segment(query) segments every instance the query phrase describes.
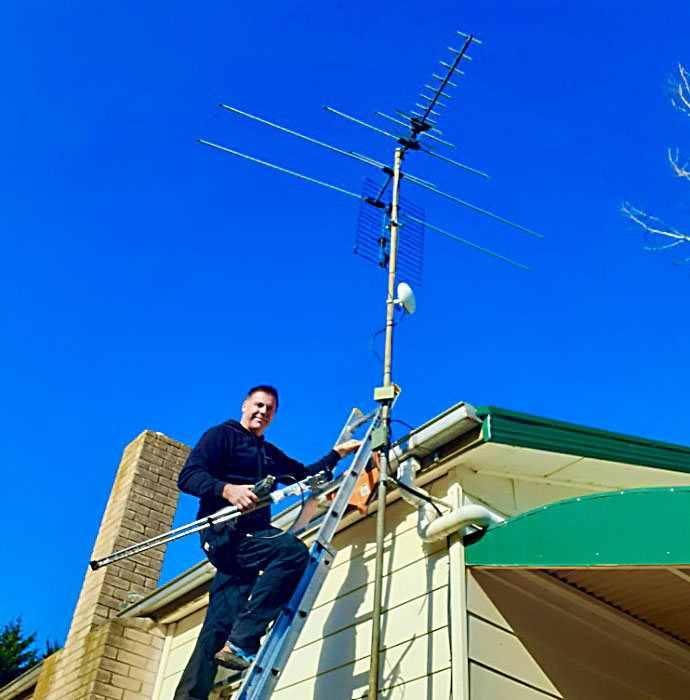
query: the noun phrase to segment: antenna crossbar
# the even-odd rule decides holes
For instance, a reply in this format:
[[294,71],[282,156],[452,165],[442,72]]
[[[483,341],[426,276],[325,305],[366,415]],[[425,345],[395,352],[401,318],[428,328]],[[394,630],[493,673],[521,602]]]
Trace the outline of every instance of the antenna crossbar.
[[456,29],[456,33],[462,37],[466,39],[470,39],[475,43],[479,45],[483,42],[472,35],[470,35],[466,34]]
[[422,111],[426,111],[426,115],[425,115],[419,120],[422,121],[422,120],[426,121],[428,113],[429,114],[431,114],[435,116],[441,116],[440,113],[428,108],[428,107],[424,105],[419,103],[415,103],[415,106],[420,108]]
[[449,46],[448,48],[452,53],[461,55],[461,57],[467,60],[472,61],[473,59],[472,57],[464,53],[463,54],[464,49],[461,51]]
[[[432,74],[432,78],[442,81],[446,79],[445,78],[436,74]],[[450,81],[451,80],[446,80],[446,85],[457,88],[458,86],[457,84]]]
[[446,109],[447,105],[438,101],[438,95],[433,97],[433,98],[426,95],[422,93],[420,93],[419,97],[424,100],[429,102],[433,104],[433,106]]
[[[452,97],[451,95],[442,91],[439,94],[439,96],[450,100]],[[435,89],[435,88],[427,84],[425,84],[425,88],[432,91],[432,93]]]
[[439,61],[439,64],[444,67],[449,69],[449,73],[455,72],[459,74],[459,75],[465,75],[464,71],[461,70],[454,67],[458,64],[454,64],[452,65],[447,63],[443,61]]

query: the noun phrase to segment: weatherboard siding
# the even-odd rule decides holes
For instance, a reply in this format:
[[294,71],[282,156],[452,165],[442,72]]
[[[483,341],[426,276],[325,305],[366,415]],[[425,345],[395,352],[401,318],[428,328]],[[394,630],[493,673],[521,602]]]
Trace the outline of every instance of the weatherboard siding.
[[157,691],[151,700],[170,700],[173,696],[183,670],[192,652],[204,619],[206,608],[204,608],[168,625],[168,636],[159,668],[157,683]]
[[[423,544],[416,533],[417,515],[408,504],[398,501],[386,510],[387,531],[384,547],[384,570],[381,669],[381,691],[388,697],[402,697],[406,693],[414,693],[415,698],[437,697],[448,692],[450,660],[447,625],[448,565],[445,541],[431,545]],[[370,662],[371,616],[373,603],[375,542],[375,517],[369,517],[338,534],[333,542],[338,554],[274,694],[275,700],[285,700],[332,696],[335,688],[339,698],[359,698],[366,692]],[[443,496],[446,482],[444,477],[429,488]]]

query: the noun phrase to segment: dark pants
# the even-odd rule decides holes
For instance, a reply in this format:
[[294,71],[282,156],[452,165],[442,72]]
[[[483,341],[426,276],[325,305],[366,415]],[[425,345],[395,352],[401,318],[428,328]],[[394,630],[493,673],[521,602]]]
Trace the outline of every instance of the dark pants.
[[293,535],[271,528],[247,535],[227,537],[222,546],[214,548],[211,533],[209,558],[217,569],[210,592],[207,613],[194,650],[181,678],[174,696],[174,700],[207,700],[216,674],[216,668],[213,657],[228,639],[248,653],[255,653],[268,624],[276,618],[293,593],[308,562],[308,551],[305,545]]

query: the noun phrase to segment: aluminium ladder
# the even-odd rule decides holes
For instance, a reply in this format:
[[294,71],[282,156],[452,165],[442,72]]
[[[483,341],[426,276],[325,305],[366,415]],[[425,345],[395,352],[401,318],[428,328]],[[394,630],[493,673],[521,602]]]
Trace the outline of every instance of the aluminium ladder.
[[308,564],[292,597],[272,626],[253,663],[246,673],[239,688],[232,696],[232,700],[266,700],[270,698],[317,597],[335,556],[335,552],[330,543],[345,512],[358,479],[369,460],[372,452],[371,443],[372,432],[379,426],[381,418],[381,407],[365,417],[355,408],[335,444],[351,438],[357,427],[370,420],[370,425],[350,467],[341,477],[341,484],[334,499],[325,515],[311,548]]

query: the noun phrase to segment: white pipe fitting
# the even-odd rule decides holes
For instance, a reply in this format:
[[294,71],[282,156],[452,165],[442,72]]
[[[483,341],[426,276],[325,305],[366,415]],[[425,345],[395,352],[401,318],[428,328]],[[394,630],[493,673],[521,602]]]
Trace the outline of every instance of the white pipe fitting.
[[[401,487],[400,492],[402,499],[419,510],[417,530],[419,538],[425,542],[433,542],[444,538],[470,525],[483,527],[504,522],[502,518],[483,506],[476,504],[470,504],[458,507],[446,514],[439,516],[435,508],[422,495],[418,496]],[[400,463],[398,470],[398,482],[427,496],[425,491],[414,485],[414,475],[420,464],[413,458],[409,458]]]

